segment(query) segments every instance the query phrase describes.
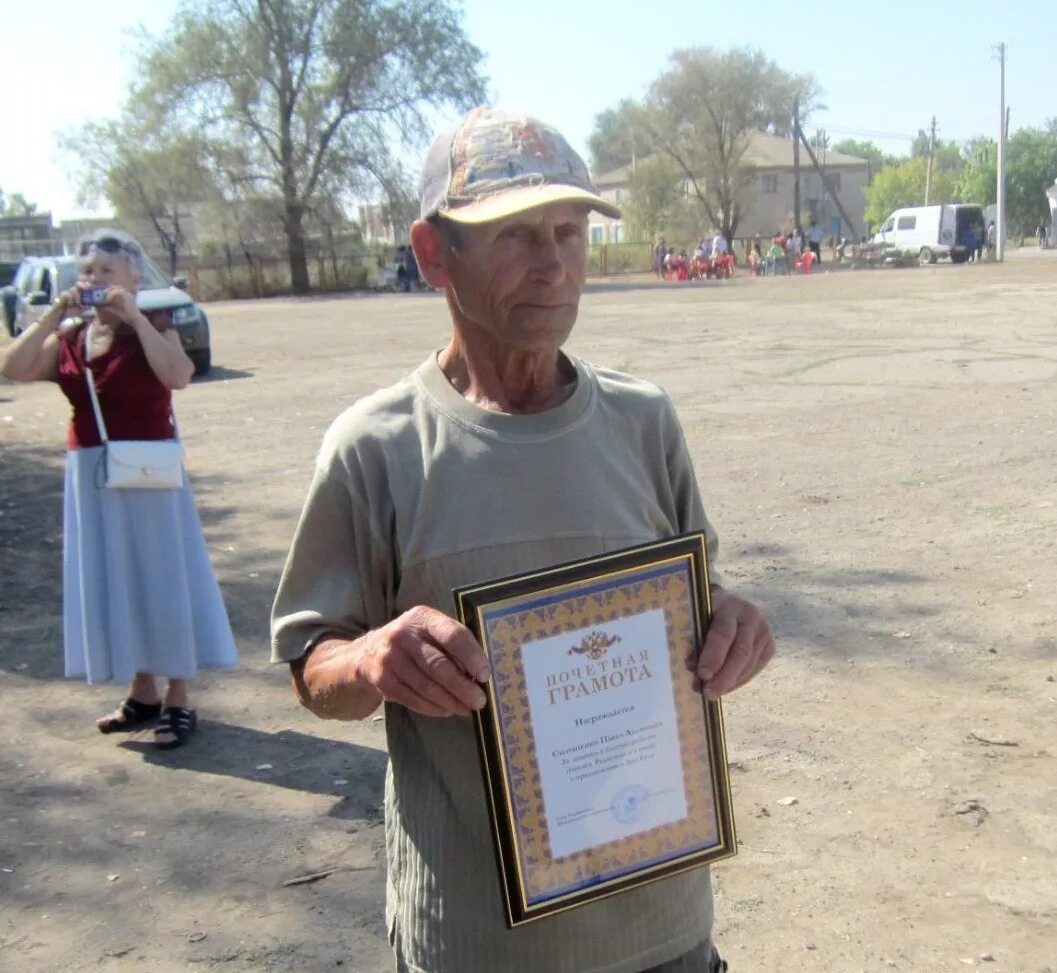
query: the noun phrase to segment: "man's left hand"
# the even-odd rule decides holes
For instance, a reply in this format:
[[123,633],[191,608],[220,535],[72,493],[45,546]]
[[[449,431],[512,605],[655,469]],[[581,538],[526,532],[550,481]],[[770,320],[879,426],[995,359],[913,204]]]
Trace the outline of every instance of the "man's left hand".
[[695,688],[709,699],[716,699],[744,685],[768,664],[775,652],[774,638],[767,620],[759,609],[751,603],[719,589],[714,589],[712,598],[713,614],[701,652],[691,667],[695,674]]

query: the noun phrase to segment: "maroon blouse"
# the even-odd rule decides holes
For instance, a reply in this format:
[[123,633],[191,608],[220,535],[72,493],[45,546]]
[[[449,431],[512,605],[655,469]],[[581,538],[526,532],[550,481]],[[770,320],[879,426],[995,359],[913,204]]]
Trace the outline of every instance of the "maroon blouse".
[[[78,449],[101,445],[85,373],[86,367],[91,369],[108,436],[114,440],[159,440],[174,438],[175,432],[171,416],[172,393],[157,377],[150,366],[135,329],[123,323],[116,328],[110,349],[86,363],[87,324],[59,331],[58,384],[73,408],[67,438],[67,448]],[[174,327],[168,312],[155,312],[147,315],[158,331],[163,332]]]

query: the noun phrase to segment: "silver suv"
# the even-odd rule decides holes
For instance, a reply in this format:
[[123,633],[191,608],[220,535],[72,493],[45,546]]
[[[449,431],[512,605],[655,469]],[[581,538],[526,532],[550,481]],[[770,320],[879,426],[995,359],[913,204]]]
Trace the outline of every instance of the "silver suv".
[[[184,289],[188,285],[185,278],[168,279],[153,262],[147,260],[147,279],[137,294],[137,304],[142,311],[166,310],[171,314],[185,351],[195,366],[195,376],[205,375],[211,367],[210,331],[207,317],[203,309],[193,301]],[[71,256],[26,257],[19,266],[9,291],[13,291],[13,314],[7,323],[13,336],[17,336],[43,313],[43,309],[53,302],[56,296],[73,285],[78,275],[76,258]]]

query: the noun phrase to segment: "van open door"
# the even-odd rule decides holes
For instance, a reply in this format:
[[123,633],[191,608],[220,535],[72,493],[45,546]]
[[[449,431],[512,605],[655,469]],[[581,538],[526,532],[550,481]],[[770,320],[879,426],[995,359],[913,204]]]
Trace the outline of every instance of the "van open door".
[[961,204],[946,207],[952,211],[952,219],[954,244],[951,249],[951,261],[957,263],[961,263],[981,252],[985,242],[986,232],[983,209],[979,205]]
[[942,245],[949,248],[953,258],[955,247],[963,242],[959,239],[957,224],[957,210],[955,206],[944,204],[941,208],[938,242]]

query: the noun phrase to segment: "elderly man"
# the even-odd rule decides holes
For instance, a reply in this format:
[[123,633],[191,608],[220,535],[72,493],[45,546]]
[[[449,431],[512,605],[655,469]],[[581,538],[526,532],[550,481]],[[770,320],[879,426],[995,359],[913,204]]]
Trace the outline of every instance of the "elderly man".
[[[314,478],[277,594],[273,617],[274,656],[290,663],[302,704],[324,719],[362,720],[384,703],[390,761],[385,788],[388,869],[387,922],[398,970],[419,973],[561,973],[719,970],[725,966],[711,944],[712,900],[708,869],[698,869],[510,930],[506,926],[472,722],[468,717],[484,704],[489,661],[470,633],[452,618],[452,588],[698,529],[706,529],[713,554],[717,543],[706,521],[684,438],[669,399],[651,383],[586,363],[561,350],[573,327],[586,275],[588,210],[620,214],[594,190],[583,162],[555,130],[529,117],[479,108],[432,144],[421,181],[421,219],[412,226],[411,239],[424,279],[445,294],[453,329],[450,341],[405,379],[360,401],[338,418],[324,437]],[[713,620],[696,665],[695,686],[717,698],[749,681],[774,654],[771,633],[758,609],[716,587]]]

